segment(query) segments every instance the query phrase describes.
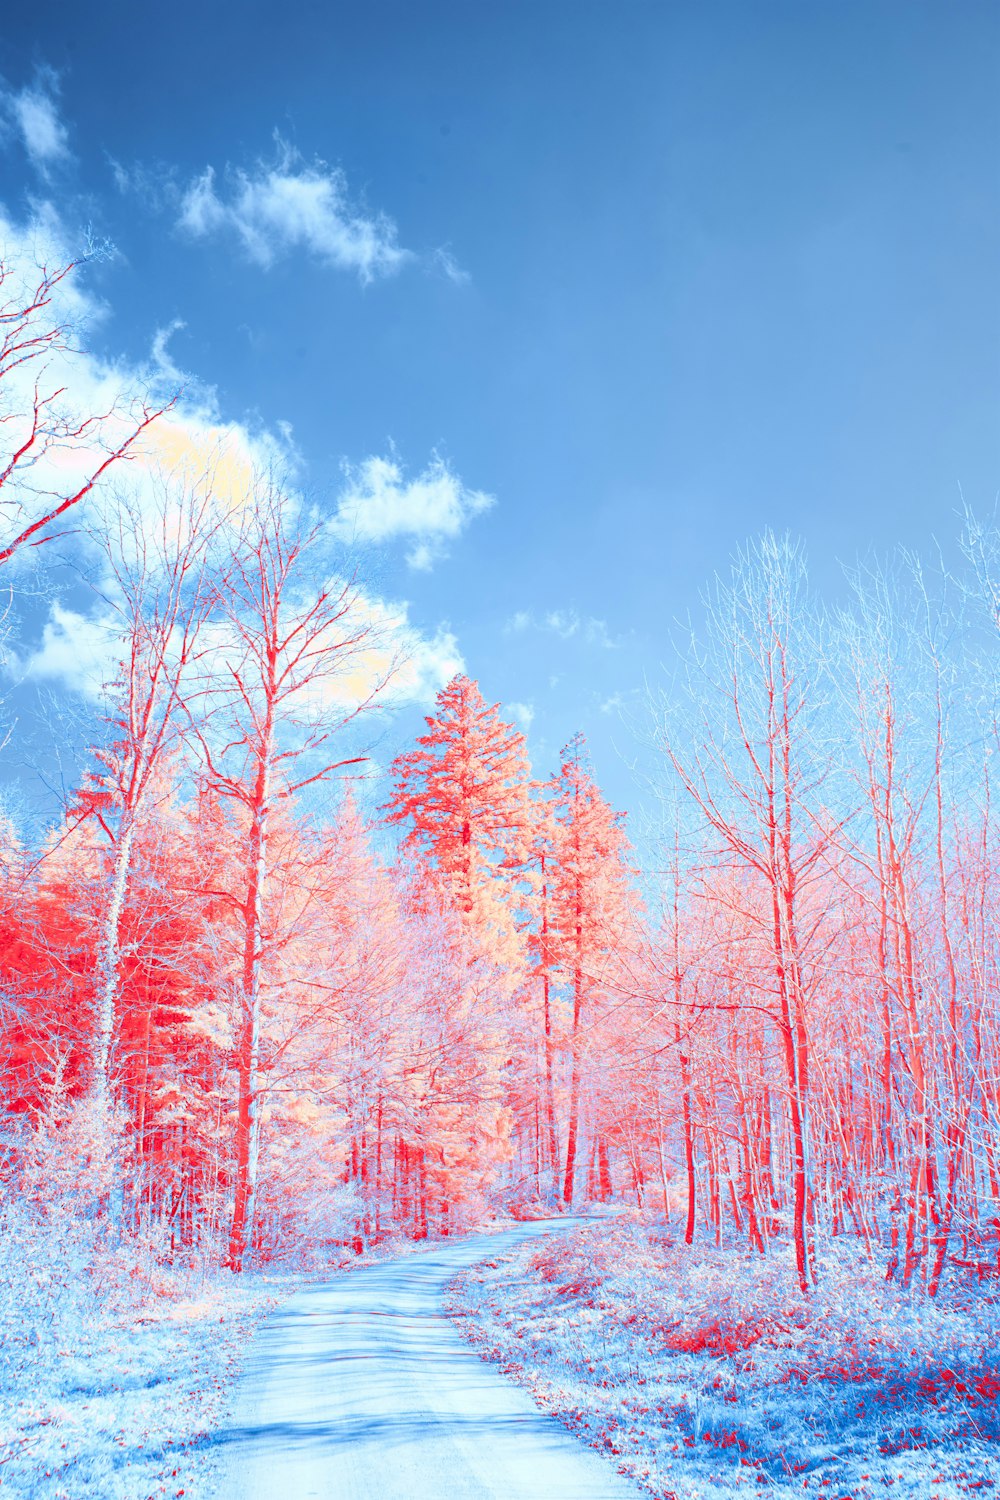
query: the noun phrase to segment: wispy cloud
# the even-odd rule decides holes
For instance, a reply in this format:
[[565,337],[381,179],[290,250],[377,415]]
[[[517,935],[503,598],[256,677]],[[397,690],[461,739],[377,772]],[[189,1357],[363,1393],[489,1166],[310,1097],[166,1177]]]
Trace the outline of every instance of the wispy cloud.
[[554,610],[546,614],[544,618],[544,626],[563,639],[568,639],[580,633],[581,623],[579,616],[573,611]]
[[111,170],[116,188],[121,194],[134,196],[148,212],[159,213],[169,212],[176,215],[186,191],[179,186],[177,169],[164,164],[152,166],[138,161],[128,166],[109,154],[106,158]]
[[183,319],[174,319],[169,324],[157,329],[154,335],[151,348],[151,360],[155,369],[162,378],[178,388],[185,383],[186,375],[176,363],[168,348],[169,343],[174,334],[183,331],[187,325]]
[[514,719],[524,734],[529,735],[535,715],[535,710],[532,704],[517,701],[506,704],[506,710]]
[[447,247],[439,247],[430,255],[430,264],[456,285],[466,285],[471,279],[470,274],[460,266],[451,252]]
[[494,504],[493,497],[481,491],[468,489],[443,459],[435,455],[422,473],[408,481],[396,456],[385,457],[369,457],[356,467],[345,466],[346,487],[340,496],[331,529],[344,540],[381,544],[398,538],[410,538],[413,544],[406,560],[414,569],[427,570],[444,552],[446,543],[455,539],[472,519]]
[[[300,248],[335,268],[356,271],[363,283],[396,272],[413,254],[398,244],[396,224],[385,214],[370,214],[350,201],[344,172],[317,159],[310,163],[278,136],[275,162],[258,161],[251,170],[227,166],[220,181],[211,164],[182,191],[177,222],[180,229],[195,238],[205,239],[223,233],[235,234],[250,260],[267,269],[282,257]],[[128,181],[128,175],[117,169],[120,183]]]
[[69,157],[68,132],[60,118],[56,103],[58,77],[50,70],[41,70],[34,83],[18,91],[8,90],[0,92],[0,111],[6,120],[16,131],[32,164],[41,175],[47,177],[52,164]]
[[605,621],[595,617],[582,617],[575,609],[554,609],[538,615],[526,610],[517,611],[504,624],[504,634],[514,634],[532,630],[552,633],[564,640],[576,638],[587,644],[605,649],[615,649],[620,643],[610,635]]
[[387,697],[389,703],[396,706],[411,704],[429,705],[433,702],[440,689],[465,669],[466,665],[455,635],[446,625],[440,626],[433,635],[425,635],[410,622],[406,603],[381,605],[389,620],[399,651],[399,666],[389,685]]
[[120,622],[107,610],[87,616],[65,607],[57,600],[52,603],[49,618],[43,629],[41,641],[22,663],[16,664],[25,679],[46,682],[56,682],[89,699],[99,700],[119,670],[122,657],[122,634]]

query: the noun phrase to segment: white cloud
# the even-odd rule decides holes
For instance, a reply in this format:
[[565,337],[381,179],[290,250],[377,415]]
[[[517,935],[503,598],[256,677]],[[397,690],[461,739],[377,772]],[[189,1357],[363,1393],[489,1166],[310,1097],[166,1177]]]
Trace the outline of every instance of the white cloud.
[[[358,591],[349,621],[353,630],[367,633],[359,646],[330,653],[329,669],[318,673],[297,693],[296,713],[319,720],[331,713],[350,711],[374,697],[375,707],[430,706],[441,688],[466,666],[454,634],[443,625],[432,635],[424,635],[409,621],[407,604],[389,602]],[[11,657],[8,671],[23,681],[46,682],[93,701],[100,701],[119,673],[123,657],[123,628],[121,616],[105,606],[88,615],[63,606],[54,600],[39,643],[21,658]],[[224,620],[208,621],[200,636],[197,678],[190,683],[193,702],[211,681],[229,681],[229,667],[244,659],[245,647]],[[512,712],[523,711],[528,729],[533,711],[525,705],[512,705]],[[304,613],[315,600],[315,594],[299,600]],[[343,634],[343,620],[330,639],[337,643]],[[295,621],[294,603],[289,610],[289,621]]]
[[120,623],[113,614],[106,612],[87,617],[54,601],[51,606],[49,619],[44,627],[40,644],[22,663],[14,663],[20,675],[29,680],[55,682],[93,700],[100,699],[107,684],[114,680],[120,665],[122,637]]
[[16,129],[33,166],[44,176],[50,165],[69,156],[67,131],[60,119],[53,96],[56,80],[54,75],[47,71],[39,74],[37,82],[18,91],[10,91],[0,94],[0,109]]
[[[139,368],[104,362],[80,349],[87,327],[102,313],[75,273],[56,285],[52,311],[56,321],[73,326],[72,346],[53,349],[45,362],[45,385],[64,390],[60,408],[68,421],[91,412],[110,414],[83,442],[56,442],[23,477],[17,474],[0,489],[0,537],[15,536],[50,507],[52,497],[74,492],[112,442],[132,427],[135,392],[175,387],[184,379],[185,399],[151,426],[124,463],[114,466],[68,521],[77,546],[93,548],[87,525],[115,537],[115,550],[127,566],[129,542],[143,541],[146,563],[153,555],[155,538],[170,538],[185,519],[178,507],[184,494],[210,483],[215,517],[236,516],[260,475],[281,474],[294,480],[297,458],[287,424],[257,429],[223,419],[214,390],[185,374],[171,357],[169,341],[179,324],[157,331],[147,363]],[[359,591],[355,605],[362,623],[372,626],[368,644],[336,679],[327,700],[346,706],[367,699],[374,684],[390,679],[381,702],[427,704],[464,665],[455,636],[445,625],[428,634],[411,623],[406,605]],[[100,578],[106,602],[85,614],[54,601],[39,635],[10,665],[10,671],[95,700],[117,675],[122,637],[112,579]],[[357,529],[366,534],[407,535],[435,556],[442,539],[456,535],[470,515],[492,502],[466,490],[441,461],[437,459],[409,486],[396,465],[365,471],[374,484],[356,495]],[[74,253],[53,209],[43,209],[29,225],[19,225],[0,214],[0,254],[10,273],[3,291],[13,297],[37,284],[39,265],[67,265]],[[28,365],[9,371],[3,381],[4,412],[30,415],[33,378],[39,367]],[[44,567],[49,549],[16,553],[10,569],[33,558]],[[236,648],[224,633],[208,644],[224,655]],[[137,528],[115,526],[131,510],[141,519]]]
[[522,633],[530,629],[550,632],[565,640],[578,638],[587,644],[613,650],[621,643],[611,637],[605,621],[595,617],[582,618],[575,609],[558,609],[548,611],[538,618],[530,611],[520,610],[508,619],[503,628],[505,634]]
[[[384,600],[361,589],[352,590],[348,612],[329,626],[329,650],[322,653],[316,674],[296,695],[296,712],[322,720],[328,713],[349,711],[368,703],[381,708],[431,704],[441,687],[464,669],[464,661],[453,633],[443,625],[431,636],[425,635],[410,622],[407,603]],[[218,654],[214,671],[225,676],[227,660],[238,658],[244,648],[223,629],[213,644]],[[299,609],[304,617],[315,603],[316,591],[306,590],[297,601],[290,601],[288,620],[293,622]],[[344,587],[343,580],[335,577],[327,580],[326,589],[336,597]],[[345,646],[344,641],[353,638],[356,644]]]
[[430,263],[455,285],[467,285],[471,279],[470,274],[460,266],[451,252],[447,247],[440,247],[431,254]]
[[605,620],[591,617],[584,623],[584,632],[587,642],[605,649],[615,649],[622,643],[620,637],[617,641],[610,636]]
[[[0,213],[0,256],[5,266],[4,298],[10,308],[29,305],[47,272],[55,277],[49,304],[29,321],[25,358],[5,360],[3,371],[2,410],[10,452],[28,443],[25,456],[0,489],[0,540],[6,546],[62,500],[81,488],[109,454],[125,442],[140,420],[152,373],[104,362],[84,350],[88,330],[105,311],[86,293],[85,274],[78,269],[59,278],[58,271],[80,256],[80,247],[70,244],[51,205],[41,205],[31,223],[17,224]],[[36,386],[48,396],[37,432],[33,432],[33,410]],[[26,565],[35,552],[28,546],[15,555],[14,566]],[[64,521],[71,531],[78,520],[74,511]]]
[[520,702],[511,702],[506,705],[508,711],[513,717],[526,737],[530,732],[535,715],[535,710],[532,704]]
[[397,607],[396,628],[402,651],[402,658],[396,680],[390,690],[390,700],[399,705],[408,703],[431,705],[442,687],[464,670],[466,665],[455,636],[447,627],[440,626],[433,636],[422,635],[408,620],[405,605]]
[[174,334],[187,328],[186,322],[181,319],[174,319],[167,325],[156,330],[151,347],[151,359],[154,366],[164,379],[177,386],[184,384],[185,375],[175,362],[168,349],[169,342]]
[[133,194],[150,212],[176,211],[181,195],[174,170],[163,166],[151,167],[135,162],[129,168],[108,153],[106,159],[111,169],[116,188],[122,194]]
[[363,282],[396,272],[413,255],[398,245],[396,224],[384,214],[368,214],[350,202],[344,173],[320,160],[308,165],[294,149],[277,137],[278,160],[272,165],[259,161],[252,171],[228,167],[221,190],[211,165],[188,185],[181,199],[178,226],[195,238],[205,238],[227,230],[236,234],[249,258],[266,269],[294,249],[304,249],[331,266],[356,271]]
[[580,631],[580,620],[575,611],[565,611],[558,610],[547,613],[544,619],[545,627],[564,639],[569,639]]
[[442,459],[435,455],[425,470],[408,482],[396,458],[369,457],[355,468],[345,466],[347,485],[340,497],[331,530],[343,540],[380,544],[401,537],[414,539],[407,559],[410,567],[426,571],[443,552],[445,543],[455,539],[473,517],[491,507],[495,500],[489,494],[467,488]]
[[120,193],[124,194],[132,189],[133,185],[132,175],[127,168],[115,158],[109,155],[107,159],[111,168],[116,187]]
[[[32,451],[32,462],[19,465],[0,489],[0,545],[6,545],[66,497],[79,490],[107,457],[133,434],[146,406],[155,410],[183,386],[183,397],[169,414],[161,415],[76,509],[66,514],[62,531],[76,532],[79,545],[87,546],[87,524],[113,516],[121,494],[140,515],[158,517],[165,476],[172,475],[185,486],[210,477],[221,507],[240,504],[258,475],[276,471],[294,477],[298,464],[289,428],[279,422],[270,430],[222,420],[215,390],[181,368],[173,356],[170,341],[183,325],[177,322],[156,331],[147,360],[139,365],[102,360],[86,351],[88,331],[106,312],[87,292],[85,268],[78,268],[55,283],[49,308],[37,319],[37,332],[62,326],[65,336],[39,348],[36,360],[8,361],[3,370],[1,414],[13,449],[30,436],[35,382],[58,395],[47,409],[46,430]],[[44,272],[68,265],[79,254],[50,205],[40,205],[32,222],[20,224],[0,214],[0,257],[7,273],[2,292],[12,307],[32,296]],[[45,564],[49,549],[25,547],[15,554],[9,569]]]
[[179,226],[198,238],[207,236],[226,224],[228,215],[215,192],[215,170],[209,165],[199,178],[194,179],[183,195],[179,220]]
[[59,119],[53,100],[41,92],[23,91],[14,100],[13,111],[20,127],[26,150],[35,166],[47,166],[51,162],[68,156],[67,131]]

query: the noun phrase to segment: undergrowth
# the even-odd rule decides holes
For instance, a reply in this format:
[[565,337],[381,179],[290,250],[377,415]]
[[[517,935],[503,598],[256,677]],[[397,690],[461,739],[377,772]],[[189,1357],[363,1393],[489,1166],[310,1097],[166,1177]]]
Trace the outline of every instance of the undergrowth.
[[657,1496],[679,1500],[760,1491],[786,1497],[812,1492],[852,1500],[890,1493],[945,1499],[992,1490],[1000,1480],[1000,1308],[983,1290],[954,1288],[938,1302],[885,1281],[853,1241],[836,1241],[819,1257],[819,1288],[807,1297],[799,1291],[791,1252],[778,1247],[765,1259],[733,1249],[680,1245],[669,1233],[635,1220],[616,1219],[525,1247],[476,1267],[452,1286],[452,1311],[468,1338],[569,1426]]

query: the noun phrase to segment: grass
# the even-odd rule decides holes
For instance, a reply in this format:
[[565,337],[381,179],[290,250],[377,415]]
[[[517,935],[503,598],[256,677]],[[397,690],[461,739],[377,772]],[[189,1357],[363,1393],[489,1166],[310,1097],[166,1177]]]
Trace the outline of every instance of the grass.
[[661,1228],[622,1217],[484,1262],[452,1287],[452,1311],[468,1338],[571,1428],[656,1496],[686,1500],[760,1492],[782,1497],[809,1493],[858,1500],[892,1493],[949,1500],[990,1491],[1000,1482],[1000,1309],[990,1296],[956,1287],[936,1302],[888,1283],[851,1240],[835,1241],[820,1258],[820,1288],[807,1298],[798,1291],[791,1253],[779,1247],[765,1260],[738,1250],[680,1244]]

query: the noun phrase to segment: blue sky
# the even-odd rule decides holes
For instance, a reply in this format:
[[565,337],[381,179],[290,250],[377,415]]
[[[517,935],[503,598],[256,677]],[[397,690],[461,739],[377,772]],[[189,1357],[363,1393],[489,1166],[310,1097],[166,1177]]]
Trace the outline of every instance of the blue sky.
[[[740,3],[284,4],[65,7],[42,0],[1,23],[0,204],[19,223],[51,201],[69,241],[89,224],[120,252],[89,277],[109,313],[94,331],[99,352],[141,365],[157,342],[180,372],[212,389],[222,418],[292,430],[307,488],[331,513],[366,514],[377,584],[430,640],[448,631],[488,698],[519,705],[538,773],[576,729],[588,734],[599,777],[619,806],[636,800],[616,745],[630,749],[618,715],[668,656],[670,622],[698,608],[699,589],[743,541],[770,526],[804,538],[818,585],[835,594],[839,563],[865,551],[953,538],[960,499],[990,510],[999,478],[1000,10],[986,3]],[[372,522],[376,490],[396,529],[379,540]],[[394,732],[401,740],[416,727],[412,710]],[[422,504],[431,524],[404,531]]]

